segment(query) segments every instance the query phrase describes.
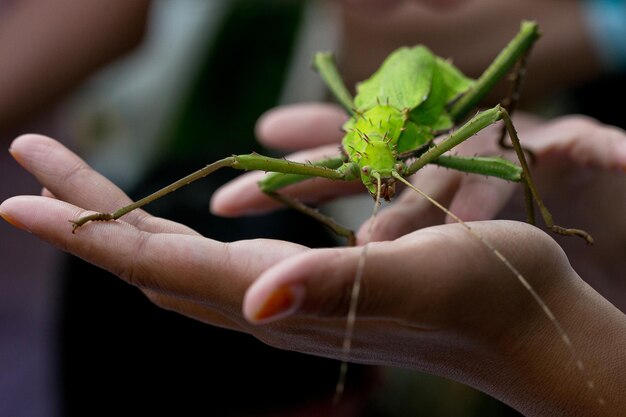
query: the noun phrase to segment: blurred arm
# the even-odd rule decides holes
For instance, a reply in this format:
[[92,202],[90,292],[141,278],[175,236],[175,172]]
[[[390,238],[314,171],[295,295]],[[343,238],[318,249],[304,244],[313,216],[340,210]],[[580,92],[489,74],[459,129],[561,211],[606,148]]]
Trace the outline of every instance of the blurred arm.
[[53,2],[45,0],[22,0],[10,5],[0,14],[0,132],[6,132],[38,112],[70,90],[93,71],[135,47],[141,40],[143,36],[150,0],[104,2],[95,0],[57,0]]

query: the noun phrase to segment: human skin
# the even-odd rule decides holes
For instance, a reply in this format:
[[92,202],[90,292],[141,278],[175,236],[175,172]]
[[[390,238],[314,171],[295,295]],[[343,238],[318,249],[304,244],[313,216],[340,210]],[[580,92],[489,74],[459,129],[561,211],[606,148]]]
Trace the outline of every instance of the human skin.
[[20,0],[10,3],[0,14],[0,54],[3,58],[0,68],[0,134],[5,134],[18,128],[20,124],[38,115],[69,92],[96,69],[131,50],[140,42],[143,37],[150,0],[104,3],[97,1],[60,0],[52,2],[44,0]]
[[[341,44],[337,52],[343,78],[348,86],[368,78],[390,52],[401,46],[420,44],[425,45],[438,55],[451,60],[468,76],[477,77],[481,74],[516,33],[522,20],[536,20],[543,36],[534,45],[528,61],[529,65],[523,89],[522,100],[524,104],[534,103],[538,99],[545,99],[553,94],[582,84],[602,75],[602,65],[586,24],[581,2],[568,0],[538,0],[503,2],[498,0],[424,1],[407,1],[386,8],[386,13],[350,4],[342,8],[341,33]],[[508,85],[503,81],[489,97],[489,103],[494,104],[508,93]],[[576,65],[563,66],[563,62],[572,62]],[[371,0],[380,5],[385,2]]]
[[[367,257],[363,287],[351,357],[351,361],[402,367],[441,375],[472,385],[504,401],[529,416],[564,415],[614,415],[626,405],[623,352],[626,326],[623,314],[580,279],[557,244],[539,229],[517,221],[470,222],[470,226],[500,250],[522,273],[553,312],[570,337],[576,356],[582,358],[588,372],[580,374],[552,322],[494,254],[459,225],[444,225],[422,229],[392,241],[371,244]],[[344,330],[348,295],[361,248],[312,250],[285,241],[257,240],[223,243],[200,236],[188,227],[137,210],[115,222],[87,224],[72,234],[68,221],[86,213],[81,207],[107,211],[129,202],[123,193],[55,140],[30,134],[19,138],[11,145],[11,154],[45,186],[44,196],[17,196],[0,204],[0,215],[12,224],[60,248],[108,270],[143,291],[157,305],[210,324],[250,333],[272,346],[328,357],[342,358],[341,341]],[[585,382],[592,378],[597,388],[589,391]],[[607,402],[598,406],[599,397]]]
[[408,4],[424,5],[434,10],[446,10],[453,9],[465,3],[470,0],[339,0],[342,4],[356,13],[372,16],[375,15],[380,15],[380,13],[386,13],[395,12],[397,8],[405,6]]
[[[587,230],[596,240],[594,247],[589,248],[576,238],[555,237],[565,249],[576,271],[621,310],[626,312],[626,283],[618,278],[626,267],[622,243],[626,237],[626,223],[619,221],[626,206],[626,134],[622,129],[602,124],[586,116],[573,115],[548,121],[520,112],[514,119],[523,145],[534,152],[537,162],[530,168],[540,193],[557,224]],[[465,174],[430,166],[411,177],[411,182],[439,201],[464,220],[486,220],[496,218],[526,220],[526,214],[520,186],[497,179]],[[306,103],[276,108],[266,113],[257,124],[257,137],[267,146],[287,151],[301,150],[287,158],[305,161],[338,154],[337,147],[342,135],[339,129],[347,117],[342,109],[334,105],[315,103]],[[399,193],[390,206],[378,213],[370,236],[368,220],[363,224],[357,234],[359,242],[390,240],[431,225],[454,221],[413,191],[407,190]],[[265,212],[281,206],[260,192],[256,183],[263,173],[248,173],[219,189],[212,197],[211,206],[214,213],[225,216],[237,216]],[[315,205],[344,195],[365,192],[360,182],[333,182],[317,179],[285,188],[282,192]],[[455,150],[459,154],[502,155],[514,161],[515,156],[500,149],[496,142],[501,127],[495,124],[465,142]],[[541,228],[543,220],[537,219]]]

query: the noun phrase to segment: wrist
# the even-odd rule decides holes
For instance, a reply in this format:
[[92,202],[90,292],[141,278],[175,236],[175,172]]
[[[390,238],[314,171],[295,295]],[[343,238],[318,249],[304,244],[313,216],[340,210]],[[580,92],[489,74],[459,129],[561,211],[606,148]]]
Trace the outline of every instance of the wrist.
[[470,381],[479,388],[513,407],[527,416],[569,416],[614,415],[611,411],[623,410],[626,393],[626,367],[623,362],[626,330],[624,315],[586,284],[572,269],[568,268],[550,284],[543,287],[542,296],[558,323],[553,322],[544,311],[536,305],[530,305],[524,311],[520,311],[508,330],[491,339],[483,340],[486,346],[484,361],[486,365],[480,380]]

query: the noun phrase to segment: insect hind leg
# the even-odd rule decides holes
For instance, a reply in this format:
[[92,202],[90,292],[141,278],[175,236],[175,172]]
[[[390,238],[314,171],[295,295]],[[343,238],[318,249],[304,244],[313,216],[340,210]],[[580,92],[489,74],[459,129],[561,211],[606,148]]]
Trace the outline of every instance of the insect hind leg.
[[[511,85],[508,95],[502,101],[500,104],[508,113],[511,117],[516,109],[521,96],[522,85],[526,75],[527,61],[530,52],[529,48],[519,59],[510,75]],[[507,129],[506,125],[503,125],[498,139],[498,144],[500,148],[507,150],[514,150],[514,145],[506,142],[507,133]],[[522,146],[524,152],[532,165],[535,162],[536,158],[532,151]]]
[[526,205],[529,223],[534,224],[534,211],[533,200],[536,203],[540,213],[548,229],[555,233],[568,236],[578,236],[585,240],[587,244],[591,245],[594,241],[590,234],[581,229],[567,228],[554,224],[553,218],[550,212],[545,205],[535,185],[530,172],[526,158],[524,149],[521,144],[515,128],[509,114],[505,109],[500,108],[500,117],[504,122],[505,128],[511,138],[512,146],[516,154],[523,171],[522,175],[522,179],[525,189],[525,193]]

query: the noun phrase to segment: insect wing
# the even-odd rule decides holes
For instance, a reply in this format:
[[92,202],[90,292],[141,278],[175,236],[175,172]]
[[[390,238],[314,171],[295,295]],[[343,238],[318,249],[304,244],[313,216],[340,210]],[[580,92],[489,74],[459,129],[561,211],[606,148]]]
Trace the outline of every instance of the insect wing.
[[447,90],[446,102],[449,103],[468,90],[476,81],[467,77],[449,61],[438,57],[436,58],[438,71],[441,75],[446,86]]
[[445,131],[453,127],[454,121],[447,109],[449,103],[469,89],[475,81],[466,77],[455,67],[450,63],[436,56],[435,67],[432,75],[430,92],[427,99],[411,111],[409,120],[405,126],[404,131],[398,141],[398,152],[405,153],[419,149],[439,132]]
[[446,130],[452,127],[454,123],[452,118],[447,111],[448,104],[470,88],[474,81],[466,77],[455,67],[449,62],[437,57],[434,71],[432,76],[431,89],[430,93],[426,101],[416,108],[411,111],[410,119],[416,124],[421,125],[430,126],[434,132]]
[[365,110],[380,104],[388,104],[401,110],[406,109],[414,109],[426,100],[430,92],[433,71],[435,66],[435,57],[428,49],[422,46],[417,46],[412,48],[401,48],[395,51],[387,58],[379,69],[368,80],[364,81],[357,86],[357,95],[355,99],[355,106],[360,110]]

